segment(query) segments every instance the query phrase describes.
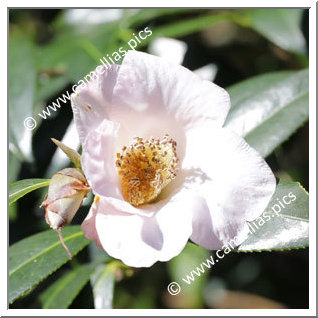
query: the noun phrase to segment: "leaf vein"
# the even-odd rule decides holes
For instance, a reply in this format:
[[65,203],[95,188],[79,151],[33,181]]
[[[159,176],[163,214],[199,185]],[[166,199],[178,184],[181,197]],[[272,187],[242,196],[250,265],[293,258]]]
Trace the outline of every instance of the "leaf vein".
[[[34,255],[30,258],[11,271],[9,273],[9,277],[17,271],[22,267],[34,260],[38,257],[46,253],[47,252],[60,244],[60,241],[58,241],[46,248],[40,252]],[[79,236],[83,235],[83,233],[81,232],[77,232],[66,238],[64,238],[64,241],[67,241],[76,237]]]

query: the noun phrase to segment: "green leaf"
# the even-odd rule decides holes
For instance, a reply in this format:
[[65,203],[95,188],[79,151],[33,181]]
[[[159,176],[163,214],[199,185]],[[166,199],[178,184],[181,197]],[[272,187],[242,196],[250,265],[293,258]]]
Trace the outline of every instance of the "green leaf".
[[126,21],[125,21],[129,27],[133,27],[137,25],[144,24],[147,22],[151,21],[159,17],[170,15],[179,14],[183,14],[184,17],[186,13],[187,14],[193,14],[194,12],[198,12],[201,10],[199,9],[194,9],[188,10],[190,9],[172,8],[173,9],[161,8],[151,9],[147,8],[149,9],[142,9],[137,12],[133,12],[133,11],[129,9],[124,12],[127,16]]
[[10,184],[9,187],[9,205],[13,204],[16,201],[20,198],[28,193],[40,188],[49,186],[50,182],[50,179],[23,179],[25,180],[20,180]]
[[55,96],[57,92],[63,92],[63,88],[70,84],[69,80],[66,75],[61,73],[61,74],[57,76],[53,76],[50,74],[50,70],[45,70],[41,69],[43,70],[39,70],[40,75],[38,76],[42,79],[39,82],[36,93],[36,100],[38,103],[35,110],[36,113],[40,112],[43,107],[43,101],[47,101]]
[[[168,270],[170,274],[172,281],[177,282],[181,286],[181,290],[178,296],[178,305],[182,308],[202,308],[203,305],[201,296],[208,277],[208,269],[204,268],[202,269],[206,269],[206,273],[201,273],[199,277],[195,275],[192,276],[195,279],[188,278],[192,273],[193,270],[197,271],[197,266],[200,267],[200,264],[206,260],[209,255],[209,251],[200,246],[190,243],[188,243],[182,253],[177,256],[171,260],[168,264]],[[189,285],[182,280],[185,279],[191,282],[191,285]]]
[[308,194],[299,183],[281,180],[279,180],[276,190],[268,206],[263,214],[258,218],[250,223],[250,236],[239,246],[238,251],[257,251],[280,250],[302,248],[307,247],[309,243],[309,201]]
[[[57,233],[52,230],[47,230],[22,240],[10,246],[9,251],[9,302],[11,303],[18,298],[23,296],[29,292],[44,279],[55,271],[69,260],[67,254],[62,246]],[[69,226],[63,229],[64,240],[73,256],[87,245],[90,241],[85,238],[81,230],[80,226]]]
[[228,91],[231,97],[231,102],[232,106],[226,121],[225,126],[229,128],[246,139],[246,141],[264,157],[268,156],[275,148],[285,141],[303,124],[308,120],[309,112],[308,89],[309,84],[308,69],[296,72],[278,72],[257,76],[230,87]]
[[142,44],[143,45],[154,39],[158,37],[180,37],[197,32],[208,27],[209,26],[218,22],[229,19],[227,14],[219,14],[217,15],[205,15],[194,18],[185,19],[181,21],[168,24],[158,27],[153,30],[153,34],[145,40]]
[[[21,163],[19,159],[10,151],[9,152],[9,183],[10,183],[14,182],[17,178],[19,171],[21,167]],[[17,218],[17,212],[18,208],[16,202],[14,205],[13,203],[9,205],[9,220],[11,221],[15,221]]]
[[[95,262],[99,261],[100,262],[107,262],[111,260],[111,257],[103,250],[102,250],[98,247],[96,245],[94,241],[93,240],[91,244],[89,244],[88,249],[89,256],[91,260],[91,261]],[[93,202],[93,197],[89,205],[90,206]],[[92,196],[93,196],[91,192],[90,192]]]
[[12,204],[14,205],[10,205],[9,208],[9,220],[13,222],[16,221],[16,220],[18,216],[18,208],[17,204]]
[[14,182],[17,178],[19,171],[21,167],[21,162],[17,156],[15,155],[10,151],[9,152],[9,183],[10,183]]
[[36,74],[34,52],[34,46],[30,39],[14,33],[10,34],[9,43],[9,115],[10,143],[14,145],[18,152],[28,159],[31,157],[31,131],[25,128],[24,123],[25,119],[33,115],[34,96],[35,92]]
[[69,306],[89,280],[97,265],[96,263],[90,263],[78,267],[64,275],[55,282],[43,292],[40,296],[40,300],[42,304],[42,309],[65,309],[69,307]]
[[243,12],[249,18],[250,26],[278,46],[286,50],[297,53],[305,53],[305,40],[301,30],[301,21],[303,13],[302,9],[248,9]]
[[108,53],[110,54],[116,50],[121,46],[117,41],[117,36],[119,28],[119,22],[114,21],[109,23],[104,24],[92,25],[86,28],[82,28],[77,26],[64,26],[56,29],[56,36],[50,43],[42,47],[37,52],[37,60],[38,68],[43,69],[56,70],[64,74],[69,81],[76,83],[102,63],[98,60]]
[[81,157],[79,153],[73,149],[67,146],[61,142],[53,138],[50,139],[55,143],[55,145],[58,147],[66,154],[73,163],[75,166],[77,168],[81,170]]
[[91,277],[91,284],[93,289],[94,301],[94,305],[95,309],[110,309],[112,308],[114,288],[114,277],[115,279],[114,269],[115,269],[112,263],[105,265],[101,265],[96,269],[94,273]]

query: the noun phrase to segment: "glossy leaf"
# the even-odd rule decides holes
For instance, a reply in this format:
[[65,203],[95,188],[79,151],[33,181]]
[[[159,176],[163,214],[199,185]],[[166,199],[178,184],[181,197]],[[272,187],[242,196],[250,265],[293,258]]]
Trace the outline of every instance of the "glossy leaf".
[[[28,293],[45,278],[55,271],[69,260],[67,254],[62,246],[57,233],[52,230],[47,230],[22,240],[10,246],[9,251],[9,302],[11,303],[20,297]],[[63,231],[64,240],[73,256],[86,246],[90,241],[85,238],[81,230],[80,226],[67,226]]]
[[[10,151],[9,152],[9,183],[10,183],[14,182],[17,178],[19,172],[21,168],[21,163],[19,159]],[[17,204],[12,204],[9,204],[9,217],[10,221],[15,221],[17,217]]]
[[40,299],[43,309],[65,309],[69,307],[69,306],[89,280],[97,265],[96,263],[89,263],[91,264],[82,265],[72,270],[60,278],[49,287],[41,294]]
[[249,18],[250,26],[278,46],[286,50],[299,53],[304,53],[305,49],[305,40],[301,30],[301,21],[304,10],[300,9],[276,9],[248,9],[243,13]]
[[266,210],[259,218],[250,223],[250,234],[246,241],[243,242],[238,249],[240,251],[248,251],[279,250],[300,248],[307,247],[309,243],[309,201],[308,194],[299,183],[281,180],[279,180],[276,190]]
[[25,180],[20,180],[10,184],[9,187],[9,205],[13,204],[16,201],[23,196],[35,190],[40,188],[49,186],[50,180],[51,179],[23,179]]
[[229,15],[225,14],[220,14],[218,15],[206,15],[193,18],[184,19],[184,20],[161,26],[154,29],[151,36],[147,38],[143,44],[147,43],[158,37],[180,37],[197,32],[206,28],[211,25],[216,23],[220,21],[227,20]]
[[262,156],[266,157],[279,145],[286,140],[303,124],[308,120],[309,113],[308,90],[309,83],[308,70],[303,70],[296,72],[276,72],[258,76],[244,81],[229,88],[228,91],[231,97],[231,108],[226,121],[225,126],[244,137],[251,146],[260,152]]
[[95,271],[91,277],[91,283],[93,290],[94,301],[94,305],[95,309],[111,309],[113,301],[114,283],[114,277],[115,279],[114,270],[111,263],[106,265],[100,265]]
[[[24,127],[26,117],[27,118],[33,115],[34,96],[35,92],[36,74],[35,66],[34,49],[33,43],[27,38],[16,34],[10,35],[9,46],[9,88],[9,121],[10,143],[14,145],[15,149],[27,159],[30,160],[31,156],[31,131]],[[25,124],[30,125],[33,123],[30,122]]]

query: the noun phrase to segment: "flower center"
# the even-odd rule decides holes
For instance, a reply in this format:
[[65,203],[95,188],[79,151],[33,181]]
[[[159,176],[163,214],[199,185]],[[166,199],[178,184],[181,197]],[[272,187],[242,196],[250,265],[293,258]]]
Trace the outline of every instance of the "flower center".
[[121,154],[117,152],[117,157],[116,164],[118,171],[123,196],[126,201],[135,206],[150,202],[158,196],[164,187],[172,181],[176,176],[177,167],[176,142],[166,134],[162,140],[157,139],[143,140],[143,138],[135,137],[135,142],[128,147],[123,147]]

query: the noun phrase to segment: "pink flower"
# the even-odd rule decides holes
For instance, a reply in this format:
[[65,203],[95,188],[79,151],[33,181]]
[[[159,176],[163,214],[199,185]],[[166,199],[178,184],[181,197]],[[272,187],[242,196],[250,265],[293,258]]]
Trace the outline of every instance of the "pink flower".
[[209,250],[219,249],[235,238],[238,245],[249,235],[247,222],[257,218],[265,209],[275,189],[275,179],[272,172],[260,155],[239,136],[222,127],[230,107],[230,99],[226,91],[210,82],[202,80],[184,67],[173,65],[162,59],[145,53],[129,51],[120,66],[115,65],[92,81],[76,95],[72,94],[72,104],[75,120],[83,150],[82,159],[82,168],[96,198],[82,226],[85,235],[112,256],[122,260],[125,264],[136,267],[148,267],[159,261],[167,261],[180,253],[189,239]]

